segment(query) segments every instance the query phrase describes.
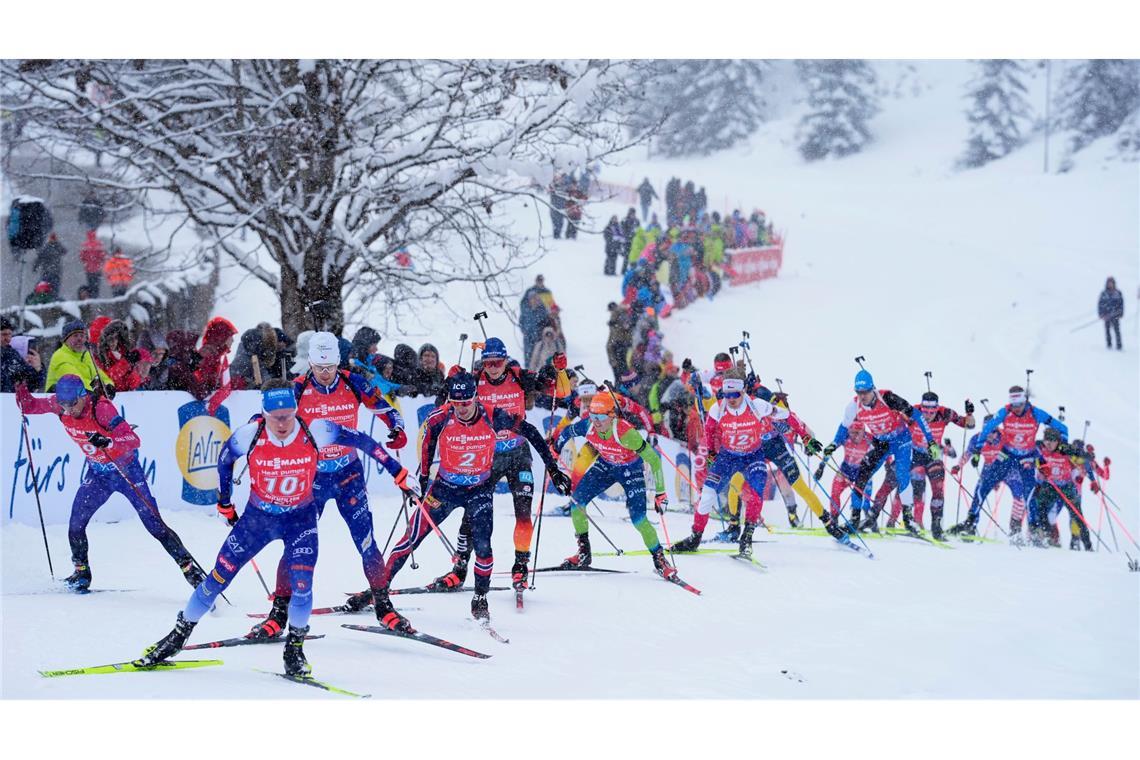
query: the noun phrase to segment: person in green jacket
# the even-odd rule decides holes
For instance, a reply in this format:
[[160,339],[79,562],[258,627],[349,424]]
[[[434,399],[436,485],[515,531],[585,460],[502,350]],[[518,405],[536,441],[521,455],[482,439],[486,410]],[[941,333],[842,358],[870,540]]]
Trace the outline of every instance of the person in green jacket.
[[52,392],[57,381],[64,375],[71,374],[79,376],[88,390],[94,390],[95,372],[98,371],[103,383],[109,386],[112,382],[109,376],[101,370],[97,369],[94,359],[87,347],[87,326],[79,319],[65,324],[61,336],[64,342],[52,354],[45,382],[45,392]]
[[641,256],[646,246],[655,244],[660,235],[660,230],[656,228],[647,229],[639,225],[632,238],[628,259],[628,263],[629,267],[634,266]]
[[612,393],[598,393],[590,401],[589,416],[563,428],[554,445],[556,456],[571,438],[585,436],[587,443],[597,451],[597,457],[575,485],[571,497],[571,516],[578,544],[578,552],[566,560],[560,567],[571,569],[590,566],[592,559],[585,508],[591,500],[615,483],[621,483],[626,495],[626,503],[631,521],[640,534],[653,559],[655,571],[668,580],[677,573],[666,558],[655,528],[646,518],[646,488],[644,464],[648,464],[653,475],[655,490],[654,508],[660,515],[667,504],[664,475],[659,454],[633,426],[617,416]]

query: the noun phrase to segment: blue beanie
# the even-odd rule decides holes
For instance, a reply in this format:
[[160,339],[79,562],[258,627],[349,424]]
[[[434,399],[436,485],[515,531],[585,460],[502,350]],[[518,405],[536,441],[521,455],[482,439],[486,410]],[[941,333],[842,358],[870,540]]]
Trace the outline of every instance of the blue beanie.
[[262,407],[265,412],[270,412],[282,409],[295,409],[297,406],[296,397],[292,388],[274,388],[262,391]]
[[469,372],[463,371],[451,377],[448,381],[448,396],[449,400],[467,401],[475,398],[477,391],[477,386],[475,378]]
[[861,370],[855,375],[854,390],[857,392],[871,391],[875,388],[873,378],[870,372],[866,370]]
[[82,331],[86,334],[87,325],[81,320],[74,320],[64,324],[60,335],[62,340],[66,340],[69,336],[75,332]]
[[485,346],[481,354],[483,358],[508,358],[508,353],[502,340],[496,337],[491,337],[486,340]]
[[79,398],[88,394],[88,392],[83,381],[78,375],[72,374],[67,374],[60,377],[55,386],[55,396],[58,403],[65,404],[72,404]]

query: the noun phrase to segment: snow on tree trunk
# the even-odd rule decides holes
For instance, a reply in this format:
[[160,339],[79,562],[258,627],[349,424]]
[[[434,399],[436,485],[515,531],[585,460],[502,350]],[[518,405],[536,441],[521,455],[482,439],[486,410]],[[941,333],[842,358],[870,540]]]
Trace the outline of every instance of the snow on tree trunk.
[[977,60],[978,76],[969,83],[968,98],[972,104],[966,114],[971,127],[965,151],[959,161],[963,167],[976,168],[1009,154],[1023,143],[1026,135],[1032,129],[1032,110],[1026,97],[1027,90],[1022,80],[1027,74],[1025,67],[1014,59]]
[[799,149],[805,160],[812,161],[830,156],[841,157],[860,152],[872,138],[868,122],[879,110],[875,87],[876,80],[874,72],[866,61],[859,59],[838,59],[834,60],[797,60],[796,65],[801,79],[808,91],[807,102],[810,111],[802,118],[798,127]]

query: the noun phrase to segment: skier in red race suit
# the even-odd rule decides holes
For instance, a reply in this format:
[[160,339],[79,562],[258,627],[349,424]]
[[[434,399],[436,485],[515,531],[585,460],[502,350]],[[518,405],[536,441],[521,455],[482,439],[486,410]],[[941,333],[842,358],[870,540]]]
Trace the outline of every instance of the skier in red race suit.
[[[299,416],[293,382],[273,378],[262,387],[262,414],[235,430],[224,445],[217,465],[219,477],[218,511],[232,527],[219,552],[213,570],[196,589],[177,618],[174,629],[148,649],[135,665],[148,668],[179,653],[196,625],[247,562],[274,539],[284,542],[289,565],[290,600],[283,658],[286,675],[305,676],[311,671],[302,649],[308,633],[313,594],[313,577],[318,555],[317,509],[313,496],[321,450],[334,444],[360,449],[383,466],[402,490],[418,496],[417,484],[383,446],[366,435],[327,420],[317,420],[307,426]],[[249,460],[250,498],[240,518],[231,502],[233,465],[243,455]]]
[[[387,570],[389,584],[411,553],[455,508],[462,508],[475,554],[475,593],[472,600],[472,616],[478,619],[489,619],[487,596],[493,567],[491,540],[493,522],[494,462],[499,434],[505,432],[518,435],[538,452],[556,489],[565,496],[571,492],[570,478],[563,473],[541,433],[522,416],[512,416],[505,409],[482,404],[477,398],[477,379],[469,373],[462,371],[448,379],[448,403],[431,414],[424,423],[420,468],[420,486],[425,495],[418,508],[412,513],[407,530],[395,545],[388,559]],[[389,629],[413,632],[408,622],[392,607],[387,588],[374,593],[377,618]],[[436,477],[429,485],[429,471],[438,448],[440,461]]]
[[23,383],[16,385],[16,402],[23,414],[53,414],[58,417],[68,435],[85,454],[86,464],[72,506],[68,533],[75,572],[64,581],[70,589],[82,593],[87,592],[92,581],[86,527],[96,512],[117,492],[127,499],[148,531],[177,563],[187,581],[194,587],[205,577],[176,533],[164,523],[149,488],[138,455],[141,440],[111,402],[97,391],[89,393],[79,375],[70,374],[62,376],[56,384],[54,397],[34,398]]
[[[481,355],[481,366],[475,371],[479,403],[486,408],[491,418],[495,409],[503,409],[509,417],[524,419],[534,393],[547,390],[553,398],[556,375],[565,371],[567,362],[565,354],[556,353],[551,362],[536,373],[521,368],[517,361],[509,358],[504,342],[495,336],[487,339]],[[531,540],[533,531],[532,510],[534,483],[530,450],[522,436],[509,428],[496,428],[493,468],[489,480],[491,490],[503,477],[507,479],[514,503],[515,517],[514,543],[515,559],[512,569],[512,584],[519,589],[526,587]],[[433,581],[430,587],[439,591],[459,586],[465,581],[471,553],[471,510],[465,510],[456,542],[457,555],[451,571]],[[427,460],[421,478],[427,472],[432,460]]]
[[[357,427],[359,408],[363,405],[382,418],[389,427],[388,446],[398,450],[407,444],[401,416],[361,375],[338,369],[340,354],[337,336],[328,332],[318,332],[311,337],[308,351],[309,371],[293,383],[300,419],[310,427],[319,419],[327,419],[349,429]],[[372,603],[371,589],[383,586],[384,559],[373,534],[373,519],[369,505],[362,462],[353,446],[334,443],[321,449],[313,494],[319,520],[329,499],[335,499],[338,511],[348,527],[353,543],[360,555],[369,590],[350,597],[346,604],[352,609],[361,609]],[[254,626],[251,632],[254,636],[270,638],[280,635],[286,623],[291,594],[287,551],[278,564],[276,587],[271,610],[266,620]]]

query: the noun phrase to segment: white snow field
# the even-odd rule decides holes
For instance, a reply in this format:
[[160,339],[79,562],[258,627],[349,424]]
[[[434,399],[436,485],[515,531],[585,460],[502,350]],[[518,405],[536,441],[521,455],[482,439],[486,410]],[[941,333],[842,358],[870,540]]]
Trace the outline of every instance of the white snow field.
[[[1107,488],[1132,536],[1139,536],[1137,311],[1140,179],[1136,165],[1105,160],[1109,145],[1087,148],[1067,175],[1042,174],[1040,141],[985,169],[959,174],[951,166],[963,139],[965,63],[921,64],[921,95],[887,100],[873,125],[881,140],[859,156],[805,167],[793,149],[794,110],[773,122],[747,146],[705,159],[648,162],[640,152],[602,176],[609,181],[691,179],[744,212],[760,207],[789,235],[781,276],[691,306],[662,322],[667,348],[704,366],[749,330],[757,369],[765,382],[781,377],[795,409],[823,439],[830,439],[850,396],[856,354],[865,355],[878,384],[917,401],[927,369],[943,402],[960,409],[965,396],[998,405],[1031,367],[1033,401],[1054,414],[1061,404],[1075,433],[1090,419],[1089,439],[1114,462]],[[872,561],[821,537],[758,533],[755,554],[768,568],[763,572],[718,555],[678,556],[680,575],[705,592],[698,598],[655,577],[648,556],[594,558],[597,566],[633,571],[623,575],[540,575],[521,615],[508,592],[491,594],[493,623],[511,642],[499,645],[469,620],[469,594],[394,597],[418,629],[494,655],[482,662],[418,643],[341,629],[341,622],[370,624],[371,615],[313,617],[313,633],[327,636],[305,646],[316,677],[377,698],[1140,698],[1140,573],[1129,573],[1123,551],[1139,554],[1117,527],[1120,552],[1021,549],[995,543],[940,548],[905,538],[870,540]],[[7,523],[3,534],[3,696],[19,698],[341,698],[254,672],[280,668],[280,645],[187,652],[179,658],[218,657],[225,666],[178,672],[44,679],[36,671],[129,660],[170,628],[190,590],[164,553],[134,519],[89,528],[95,587],[132,590],[83,596],[31,593],[49,588],[39,529]],[[518,280],[524,288],[541,271],[562,309],[571,359],[596,377],[605,376],[606,302],[619,299],[617,278],[603,278],[601,236],[586,234],[578,241],[551,243],[551,253]],[[342,522],[331,506],[322,521],[315,604],[334,605],[364,584],[359,562]],[[192,642],[242,635],[268,602],[249,566],[226,593],[231,601],[197,626]],[[478,326],[439,309],[403,335],[384,334],[381,350],[430,339],[451,363],[459,331],[478,336]],[[1125,293],[1124,352],[1105,351],[1099,324],[1072,331],[1095,317],[1095,299],[1109,274]],[[165,515],[201,562],[208,564],[226,532],[220,520],[171,509]],[[277,309],[268,291],[250,282],[238,298],[217,306],[244,330]],[[450,563],[440,543],[431,536],[393,583],[398,587],[426,583]],[[538,564],[551,565],[574,549],[570,520],[548,515],[542,529]],[[600,526],[623,550],[643,549],[620,504],[603,501]],[[509,496],[497,496],[496,572],[510,569],[512,515]],[[460,316],[488,308],[463,287],[441,293]],[[373,502],[377,538],[386,539],[399,503],[383,498]],[[1086,512],[1111,548],[1114,544],[1098,501],[1085,491]],[[48,527],[57,573],[66,558],[66,527]],[[521,342],[505,316],[492,313],[492,325],[515,351]],[[688,532],[689,516],[670,512],[667,527],[674,541]],[[280,550],[272,544],[258,558],[263,573],[271,580]],[[596,231],[625,206],[606,204],[592,210]],[[782,505],[768,503],[764,517],[783,529]],[[955,517],[957,492],[947,481],[948,522]],[[610,549],[593,528],[594,553]],[[533,224],[533,210],[519,209],[520,224]],[[459,517],[451,517],[444,528],[453,538]],[[1008,493],[998,520],[1007,525]]]

